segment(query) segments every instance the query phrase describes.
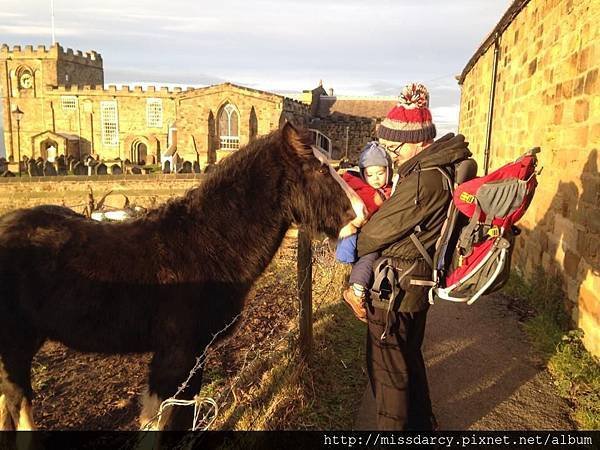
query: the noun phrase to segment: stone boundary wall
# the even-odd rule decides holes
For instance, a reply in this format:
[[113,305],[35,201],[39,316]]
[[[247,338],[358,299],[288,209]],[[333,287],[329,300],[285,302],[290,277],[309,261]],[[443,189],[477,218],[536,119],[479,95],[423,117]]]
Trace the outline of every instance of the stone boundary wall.
[[[517,0],[512,7],[524,7],[507,23],[499,29],[499,54],[490,151],[490,171],[498,168],[534,146],[541,146],[540,165],[544,167],[533,203],[519,225],[525,230],[518,241],[515,263],[527,276],[542,268],[549,277],[555,277],[561,281],[568,300],[565,306],[571,317],[574,326],[585,330],[584,344],[593,354],[600,355],[600,146],[600,85],[597,78],[600,65],[600,3],[596,0],[532,0],[528,2]],[[466,136],[483,174],[483,159],[494,53],[494,44],[478,50],[479,58],[463,72],[459,130]]]
[[[125,194],[133,204],[147,208],[155,207],[171,198],[182,195],[188,190],[201,182],[203,175],[199,174],[152,174],[146,175],[94,176],[84,177],[77,176],[59,177],[40,177],[16,179],[0,178],[0,215],[18,208],[25,208],[45,204],[63,205],[81,213],[87,204],[89,188],[93,191],[96,202],[106,193],[112,190],[114,194]],[[120,195],[110,195],[105,202],[112,207],[123,207],[124,198]]]

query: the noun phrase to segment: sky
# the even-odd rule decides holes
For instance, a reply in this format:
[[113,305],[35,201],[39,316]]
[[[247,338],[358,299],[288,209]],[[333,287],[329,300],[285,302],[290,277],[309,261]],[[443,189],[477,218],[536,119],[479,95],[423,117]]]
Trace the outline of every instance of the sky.
[[[222,0],[218,1],[150,0],[110,0],[96,1],[54,0],[56,39],[62,46],[85,51],[93,49],[102,53],[106,84],[138,84],[202,86],[226,81],[271,92],[296,93],[316,87],[321,79],[326,89],[333,88],[337,95],[371,96],[376,95],[397,96],[404,84],[413,81],[423,82],[429,88],[431,111],[440,132],[457,130],[460,91],[455,76],[461,73],[465,65],[508,8],[512,0]],[[0,43],[11,45],[51,45],[50,0],[0,0]]]

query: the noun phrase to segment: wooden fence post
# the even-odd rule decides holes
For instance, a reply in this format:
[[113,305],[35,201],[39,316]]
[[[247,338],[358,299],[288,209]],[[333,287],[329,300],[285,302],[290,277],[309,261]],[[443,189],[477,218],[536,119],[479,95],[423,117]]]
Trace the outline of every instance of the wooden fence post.
[[298,232],[297,271],[298,293],[300,305],[300,315],[299,319],[300,337],[300,354],[303,359],[308,360],[312,350],[313,336],[312,297],[312,257],[311,240],[309,235],[302,227]]

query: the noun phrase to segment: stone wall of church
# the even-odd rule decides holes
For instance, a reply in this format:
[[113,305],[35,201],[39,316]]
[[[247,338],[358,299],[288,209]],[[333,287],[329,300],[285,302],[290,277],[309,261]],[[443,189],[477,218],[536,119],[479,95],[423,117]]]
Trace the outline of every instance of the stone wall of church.
[[[150,86],[145,89],[141,87],[130,88],[126,86],[119,89],[112,85],[105,88],[98,86],[58,87],[47,90],[45,106],[54,114],[44,116],[47,120],[45,128],[80,136],[82,155],[89,154],[97,155],[104,159],[124,159],[134,160],[132,153],[140,142],[146,146],[147,155],[146,163],[150,164],[159,162],[161,153],[166,150],[169,126],[175,123],[176,113],[176,96],[182,89],[157,88]],[[116,102],[118,123],[118,145],[109,145],[103,140],[101,103]],[[147,114],[148,100],[159,101],[162,108],[162,121],[158,126],[149,126]],[[75,97],[77,107],[73,110],[64,109],[63,98]]]
[[[514,159],[531,147],[540,146],[539,165],[544,167],[533,203],[520,223],[525,232],[517,241],[516,263],[528,276],[541,267],[548,275],[561,280],[568,300],[566,305],[575,326],[584,329],[586,347],[600,356],[600,193],[600,85],[597,78],[600,65],[600,6],[596,0],[531,0],[508,25],[500,37],[490,152],[490,170]],[[470,143],[470,148],[482,168],[488,114],[494,49],[492,44],[466,75],[462,87],[459,129]]]
[[188,161],[199,161],[201,167],[205,167],[207,163],[218,161],[235,150],[221,150],[220,136],[226,132],[219,129],[219,117],[225,105],[230,104],[235,108],[238,119],[239,147],[246,145],[255,137],[267,134],[280,126],[286,119],[298,124],[306,123],[307,107],[297,102],[290,102],[278,95],[243,88],[226,83],[208,88],[187,91],[178,98],[177,124],[177,137],[178,155]]

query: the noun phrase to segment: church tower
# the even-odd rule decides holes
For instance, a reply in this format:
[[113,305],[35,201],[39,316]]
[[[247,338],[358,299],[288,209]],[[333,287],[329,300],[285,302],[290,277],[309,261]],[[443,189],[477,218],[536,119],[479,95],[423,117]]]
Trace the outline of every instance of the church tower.
[[[84,53],[70,49],[64,49],[57,43],[49,48],[38,46],[36,50],[30,45],[23,47],[15,46],[11,49],[4,43],[0,48],[0,114],[2,118],[2,130],[0,130],[0,153],[3,147],[7,159],[17,160],[19,151],[23,151],[23,155],[33,154],[31,150],[31,136],[41,129],[54,130],[53,105],[45,100],[45,90],[49,87],[76,85],[98,85],[103,86],[104,80],[103,65],[101,55],[93,51]],[[24,113],[18,122],[13,111],[17,108]],[[20,141],[20,149],[17,148]]]

